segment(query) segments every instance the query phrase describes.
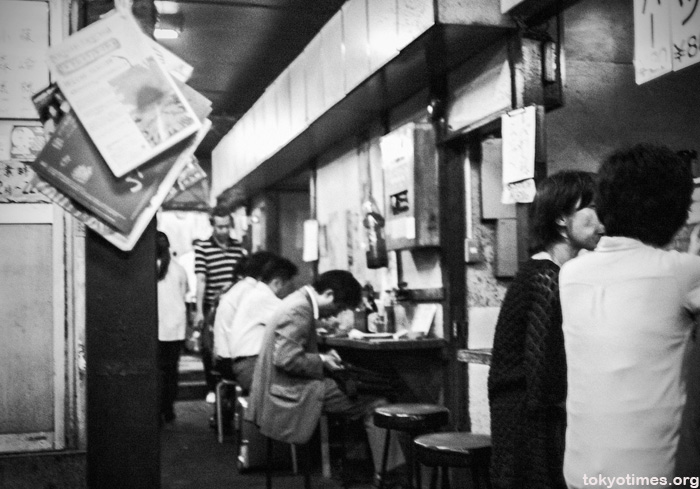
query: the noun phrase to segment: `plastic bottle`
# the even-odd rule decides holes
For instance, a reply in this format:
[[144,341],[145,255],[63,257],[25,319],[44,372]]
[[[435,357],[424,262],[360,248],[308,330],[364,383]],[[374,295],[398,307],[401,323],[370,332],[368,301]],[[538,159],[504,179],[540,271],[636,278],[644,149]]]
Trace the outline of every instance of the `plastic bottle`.
[[365,197],[362,204],[363,220],[363,224],[367,231],[368,246],[366,254],[367,263],[367,267],[371,269],[386,267],[388,266],[388,258],[384,233],[385,219],[381,214],[377,205],[369,191],[365,191]]

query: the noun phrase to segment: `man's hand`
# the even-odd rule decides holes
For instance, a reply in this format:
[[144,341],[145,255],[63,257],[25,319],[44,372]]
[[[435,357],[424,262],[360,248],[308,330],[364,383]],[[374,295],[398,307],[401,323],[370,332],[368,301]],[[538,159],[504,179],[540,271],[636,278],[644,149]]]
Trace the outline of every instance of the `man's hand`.
[[330,370],[336,370],[343,369],[342,360],[336,350],[333,349],[324,354],[320,354],[321,359],[325,367]]
[[193,324],[196,329],[201,330],[203,329],[204,317],[203,312],[199,310],[197,310],[194,316]]

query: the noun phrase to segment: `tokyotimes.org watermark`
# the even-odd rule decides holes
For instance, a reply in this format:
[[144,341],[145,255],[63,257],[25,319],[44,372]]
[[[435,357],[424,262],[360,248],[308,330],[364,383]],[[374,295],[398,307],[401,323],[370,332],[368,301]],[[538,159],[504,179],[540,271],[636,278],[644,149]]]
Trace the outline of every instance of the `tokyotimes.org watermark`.
[[608,488],[631,486],[672,486],[689,487],[695,489],[700,487],[700,476],[684,477],[678,476],[673,478],[661,477],[640,476],[630,475],[614,477],[610,476],[604,476],[600,474],[592,476],[584,474],[583,479],[584,486],[600,486]]

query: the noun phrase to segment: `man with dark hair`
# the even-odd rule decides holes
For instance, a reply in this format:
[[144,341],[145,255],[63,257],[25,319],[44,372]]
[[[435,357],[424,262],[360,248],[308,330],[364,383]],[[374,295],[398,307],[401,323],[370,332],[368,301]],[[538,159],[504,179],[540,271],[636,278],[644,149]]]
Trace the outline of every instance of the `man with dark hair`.
[[256,360],[261,348],[266,326],[284,297],[291,291],[290,287],[294,278],[298,272],[298,268],[290,260],[276,256],[269,259],[260,272],[259,279],[252,288],[248,289],[242,294],[234,315],[226,328],[224,337],[231,360],[231,374],[244,391],[250,391]]
[[214,352],[217,360],[216,368],[222,375],[232,378],[231,369],[231,363],[233,359],[232,349],[230,345],[229,334],[237,311],[243,297],[255,288],[265,266],[278,257],[274,253],[266,251],[258,251],[239,263],[240,273],[244,277],[226,291],[221,294],[216,311],[214,325]]
[[213,373],[213,324],[205,324],[205,319],[215,307],[218,298],[221,291],[236,281],[235,271],[238,264],[246,255],[246,251],[239,242],[230,237],[230,232],[233,226],[231,215],[223,207],[215,207],[211,213],[210,220],[213,230],[212,235],[209,239],[197,241],[194,246],[195,258],[195,272],[197,279],[197,309],[194,320],[194,326],[202,330],[202,358],[205,376],[208,389],[207,401],[213,403],[215,399],[214,391],[216,386],[216,379]]
[[[565,264],[559,277],[567,367],[567,422],[564,465],[564,473],[568,487],[603,486],[589,480],[600,474],[609,477],[632,474],[638,478],[664,478],[670,483],[676,470],[682,412],[686,401],[687,370],[684,362],[700,310],[700,257],[667,249],[668,245],[686,220],[693,190],[690,168],[669,148],[646,143],[613,152],[601,165],[596,202],[598,214],[606,230],[595,250]],[[697,228],[691,238],[692,255],[698,251]]]
[[316,319],[323,317],[331,317],[344,310],[357,307],[361,300],[361,286],[349,271],[332,270],[322,274],[312,286],[304,286],[284,299],[268,322],[260,354],[257,359],[246,418],[259,426],[262,434],[280,441],[303,444],[309,440],[319,422],[322,412],[343,413],[356,418],[364,417],[371,448],[375,457],[379,452],[377,443],[382,439],[381,432],[371,421],[371,414],[376,406],[386,404],[385,400],[370,396],[362,396],[352,400],[343,392],[335,381],[326,375],[326,371],[343,368],[340,356],[333,350],[325,354],[319,353],[316,334]]

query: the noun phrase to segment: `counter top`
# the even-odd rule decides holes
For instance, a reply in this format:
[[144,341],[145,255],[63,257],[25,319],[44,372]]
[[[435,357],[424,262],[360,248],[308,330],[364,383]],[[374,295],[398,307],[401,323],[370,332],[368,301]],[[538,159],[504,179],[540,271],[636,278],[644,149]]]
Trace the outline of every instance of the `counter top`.
[[338,347],[353,348],[367,350],[415,350],[438,349],[444,348],[448,344],[443,338],[404,339],[352,339],[345,337],[323,336],[318,337],[319,344],[334,347]]
[[490,365],[491,361],[491,357],[492,349],[488,348],[483,348],[481,349],[464,349],[458,350],[457,355],[458,361],[466,363],[474,363],[479,364]]

